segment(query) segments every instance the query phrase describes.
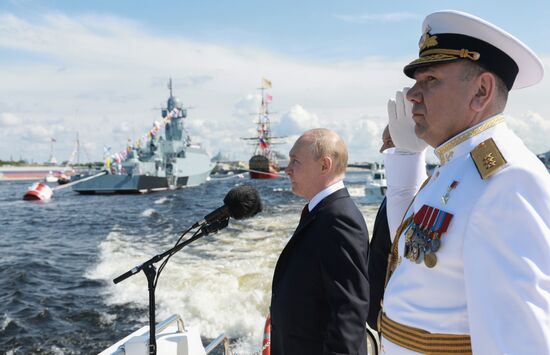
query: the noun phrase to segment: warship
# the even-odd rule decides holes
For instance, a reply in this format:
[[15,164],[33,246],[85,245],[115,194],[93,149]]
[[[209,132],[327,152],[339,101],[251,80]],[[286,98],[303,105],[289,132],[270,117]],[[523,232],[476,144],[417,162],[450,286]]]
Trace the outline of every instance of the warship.
[[157,121],[144,146],[140,144],[129,146],[121,159],[119,153],[112,163],[106,163],[107,174],[74,185],[73,190],[82,194],[140,193],[200,185],[206,181],[212,168],[209,156],[200,144],[193,143],[184,125],[184,121],[187,117],[187,110],[179,99],[173,96],[171,78],[168,85],[170,95],[165,108],[161,109],[164,126],[164,138],[160,133],[161,124]]
[[272,87],[271,81],[262,78],[262,84],[259,90],[261,90],[261,98],[260,109],[258,113],[257,130],[257,136],[253,137],[241,138],[245,140],[252,140],[251,144],[255,146],[255,150],[253,155],[249,160],[249,171],[251,179],[269,179],[281,177],[279,173],[280,169],[277,159],[276,152],[270,147],[274,144],[282,144],[275,140],[284,137],[273,137],[271,133],[268,103],[272,101],[272,96],[264,91]]

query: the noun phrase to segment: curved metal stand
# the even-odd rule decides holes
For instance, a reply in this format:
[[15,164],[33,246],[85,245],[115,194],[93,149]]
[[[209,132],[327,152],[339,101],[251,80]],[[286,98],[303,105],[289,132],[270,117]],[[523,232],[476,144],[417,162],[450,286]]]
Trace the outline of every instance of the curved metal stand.
[[[161,254],[156,255],[147,261],[135,267],[114,279],[113,282],[116,284],[134,275],[143,270],[143,271],[147,278],[149,297],[149,355],[156,355],[157,351],[156,341],[155,306],[155,279],[157,275],[157,271],[154,264],[174,254],[180,250],[185,246],[196,240],[209,234],[214,233],[228,226],[229,216],[225,219],[219,220],[202,226],[192,237],[178,244]],[[186,234],[186,231],[182,236]]]

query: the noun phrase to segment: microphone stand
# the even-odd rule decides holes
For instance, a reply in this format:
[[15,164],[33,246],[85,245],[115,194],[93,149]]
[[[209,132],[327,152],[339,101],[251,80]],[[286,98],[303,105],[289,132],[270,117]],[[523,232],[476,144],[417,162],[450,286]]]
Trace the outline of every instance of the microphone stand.
[[[134,275],[143,270],[144,273],[147,279],[149,296],[149,355],[157,355],[156,341],[155,302],[155,286],[156,288],[155,278],[157,275],[157,271],[154,264],[168,256],[168,258],[180,250],[185,246],[196,240],[209,234],[214,233],[228,226],[229,217],[203,225],[191,238],[190,238],[178,244],[166,251],[153,257],[147,261],[135,267],[123,274],[115,278],[113,281],[116,284]],[[182,236],[186,234],[190,230],[187,230]]]

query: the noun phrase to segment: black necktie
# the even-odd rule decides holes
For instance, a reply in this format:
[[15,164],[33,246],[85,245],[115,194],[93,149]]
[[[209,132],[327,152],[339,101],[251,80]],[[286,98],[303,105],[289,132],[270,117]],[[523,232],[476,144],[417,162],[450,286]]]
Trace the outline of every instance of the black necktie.
[[301,213],[300,222],[300,224],[309,213],[309,211],[308,204],[306,204],[303,209]]

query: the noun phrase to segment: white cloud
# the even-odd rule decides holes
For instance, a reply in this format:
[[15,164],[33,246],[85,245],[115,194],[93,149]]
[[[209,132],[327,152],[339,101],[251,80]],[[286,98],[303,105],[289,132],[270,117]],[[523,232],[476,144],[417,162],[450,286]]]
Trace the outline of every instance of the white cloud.
[[128,122],[123,122],[125,121],[118,123],[116,126],[112,127],[112,130],[114,134],[123,135],[125,135],[131,132],[132,130],[132,128]]
[[550,119],[542,117],[540,114],[533,112],[527,112],[527,113],[518,118],[510,116],[507,116],[507,121],[509,126],[524,142],[527,147],[535,153],[538,154],[546,152],[550,150]]
[[22,136],[23,140],[30,142],[49,143],[53,137],[52,130],[46,127],[38,125],[31,125],[23,132]]
[[18,125],[23,122],[15,115],[11,113],[1,113],[0,116],[0,127],[3,127],[14,126]]
[[350,161],[359,161],[363,162],[368,161],[381,161],[381,155],[379,154],[379,150],[381,143],[382,132],[386,124],[386,122],[382,119],[374,119],[364,118],[356,122],[345,127],[348,146],[350,152]]
[[234,104],[234,110],[232,116],[238,119],[247,120],[247,118],[252,122],[256,120],[257,115],[260,103],[261,103],[261,98],[260,94],[249,94],[242,98]]
[[317,115],[306,110],[302,106],[297,104],[291,107],[290,110],[282,115],[278,124],[273,126],[275,131],[276,129],[277,134],[291,136],[299,135],[309,129],[321,127],[320,121]]
[[[68,159],[74,148],[76,132],[80,134],[81,146],[87,146],[89,159],[101,160],[104,146],[111,146],[114,152],[123,149],[128,138],[138,138],[148,131],[154,121],[160,119],[160,108],[165,105],[168,96],[167,81],[172,76],[174,94],[180,98],[185,106],[191,106],[186,124],[194,140],[202,143],[212,155],[221,151],[236,159],[247,159],[253,148],[238,138],[254,136],[259,99],[258,87],[263,76],[273,81],[271,109],[274,135],[288,135],[286,145],[277,147],[284,155],[302,130],[319,126],[335,129],[349,144],[351,161],[377,160],[381,129],[385,123],[387,98],[394,95],[395,90],[412,83],[402,73],[402,67],[410,58],[373,57],[328,63],[292,58],[259,48],[223,46],[192,41],[180,36],[166,37],[152,34],[137,23],[116,17],[47,15],[30,22],[14,16],[0,14],[0,49],[10,49],[11,55],[0,60],[2,98],[0,102],[1,124],[11,123],[10,132],[1,129],[0,159],[14,156],[43,161],[47,159],[49,150],[48,136],[57,138],[56,148],[58,160]],[[533,130],[523,128],[522,136],[533,147],[546,144],[547,138],[542,136],[546,122],[550,117],[550,108],[543,104],[550,89],[550,78],[537,86],[512,93],[507,112],[514,117],[521,117],[529,112],[538,112],[540,119],[528,118]],[[24,59],[10,61],[14,53]],[[543,60],[550,68],[550,56]]]

